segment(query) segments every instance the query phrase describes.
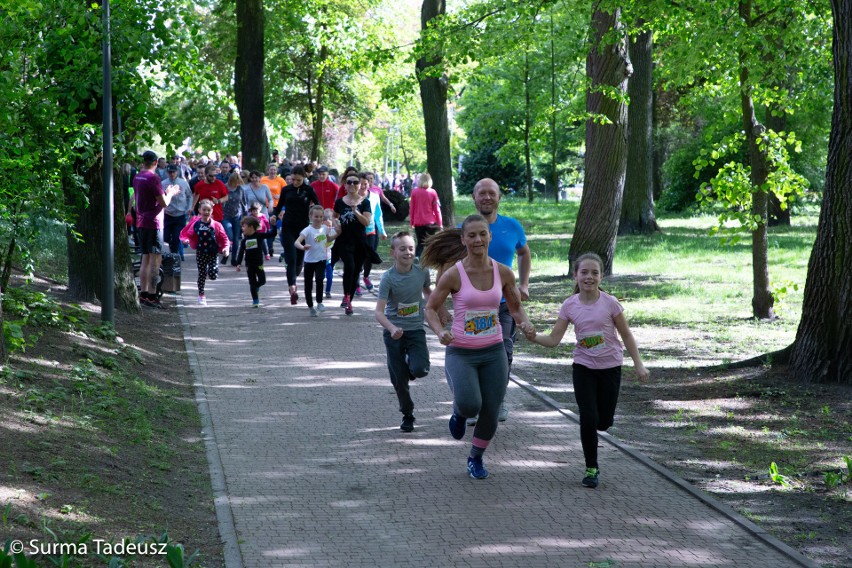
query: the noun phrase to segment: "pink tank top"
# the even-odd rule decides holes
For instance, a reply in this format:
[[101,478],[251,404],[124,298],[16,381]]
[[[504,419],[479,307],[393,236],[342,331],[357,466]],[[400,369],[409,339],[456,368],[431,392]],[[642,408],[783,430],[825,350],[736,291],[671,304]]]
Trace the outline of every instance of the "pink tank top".
[[498,262],[491,259],[493,267],[493,285],[490,290],[482,291],[474,287],[464,269],[461,261],[456,263],[461,282],[460,290],[453,294],[454,317],[451,331],[454,337],[451,346],[463,348],[480,348],[487,347],[503,342],[502,333],[499,317],[499,309],[502,296],[502,288]]

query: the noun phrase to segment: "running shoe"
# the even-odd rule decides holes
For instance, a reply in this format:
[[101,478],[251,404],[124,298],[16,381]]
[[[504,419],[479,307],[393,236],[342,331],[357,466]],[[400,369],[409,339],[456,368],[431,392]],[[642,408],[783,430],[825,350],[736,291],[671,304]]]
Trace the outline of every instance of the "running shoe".
[[405,415],[400,426],[400,430],[404,432],[409,432],[413,431],[414,427],[415,417],[412,415]]
[[332,296],[330,291],[326,291],[325,294],[325,299],[331,299]]
[[361,297],[362,295],[362,291],[360,286],[358,287],[357,287],[354,295],[358,297]]
[[153,301],[148,298],[149,297],[144,297],[140,296],[139,298],[139,302],[141,306],[149,307],[153,307]]
[[350,305],[350,299],[348,295],[345,295],[342,302],[341,301],[340,307],[345,308]]
[[310,307],[309,308],[310,316],[313,317],[318,317],[318,313],[317,309],[312,306]]
[[258,308],[260,307],[260,303],[259,299],[257,300],[253,300],[252,303],[252,307],[254,308]]
[[284,261],[285,255],[286,254],[282,252],[279,256],[278,261],[279,263],[283,263]]
[[374,286],[368,277],[364,277],[363,281],[364,283],[365,288],[369,291],[371,291],[374,287]]
[[585,476],[582,480],[582,486],[589,488],[596,488],[599,483],[599,468],[586,468],[585,472]]
[[198,305],[207,306],[207,301],[205,295],[202,294],[198,296],[198,302],[197,300]]
[[470,477],[474,479],[484,479],[489,476],[489,472],[485,469],[482,458],[481,456],[476,458],[468,457],[467,464],[467,469]]
[[507,419],[509,414],[509,410],[504,400],[501,404],[500,408],[498,412],[498,422],[505,422]]
[[353,315],[353,309],[351,305],[352,304],[347,304],[347,306],[345,308],[345,315],[349,316]]
[[298,299],[299,297],[297,291],[294,290],[290,292],[290,301],[291,305],[295,305],[298,303]]
[[326,308],[323,303],[318,303],[317,306],[317,310],[320,312],[325,312],[326,310]]
[[457,440],[460,440],[465,436],[466,426],[464,418],[454,413],[449,420],[449,429],[452,437]]
[[264,258],[267,262],[268,261],[271,259],[271,255],[267,254],[265,256],[264,254]]

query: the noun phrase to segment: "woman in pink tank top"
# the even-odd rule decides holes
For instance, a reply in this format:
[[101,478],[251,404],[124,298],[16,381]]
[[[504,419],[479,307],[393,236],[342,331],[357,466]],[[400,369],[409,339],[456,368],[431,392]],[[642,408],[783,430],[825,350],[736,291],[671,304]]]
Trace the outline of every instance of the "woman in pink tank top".
[[[446,375],[454,396],[454,410],[449,422],[450,433],[457,441],[464,437],[467,418],[479,415],[474,431],[467,467],[469,475],[477,480],[489,476],[481,457],[496,433],[498,412],[508,383],[508,363],[498,316],[501,298],[505,297],[509,310],[521,330],[526,332],[533,328],[521,305],[520,296],[512,270],[488,257],[487,251],[491,236],[488,222],[481,215],[471,215],[462,223],[461,240],[467,252],[465,257],[443,273],[429,299],[425,313],[428,324],[447,348],[445,363]],[[453,323],[450,330],[445,330],[437,313],[451,293],[454,307]]]

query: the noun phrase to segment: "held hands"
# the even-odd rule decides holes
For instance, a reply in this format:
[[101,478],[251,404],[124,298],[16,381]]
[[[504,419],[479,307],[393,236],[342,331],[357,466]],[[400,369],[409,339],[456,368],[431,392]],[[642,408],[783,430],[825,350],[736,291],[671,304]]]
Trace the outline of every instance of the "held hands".
[[526,339],[530,340],[534,340],[536,334],[535,327],[531,323],[527,321],[528,322],[521,322],[518,327],[524,335]]
[[440,343],[445,346],[450,344],[454,340],[454,336],[451,332],[447,330],[443,330],[439,336]]

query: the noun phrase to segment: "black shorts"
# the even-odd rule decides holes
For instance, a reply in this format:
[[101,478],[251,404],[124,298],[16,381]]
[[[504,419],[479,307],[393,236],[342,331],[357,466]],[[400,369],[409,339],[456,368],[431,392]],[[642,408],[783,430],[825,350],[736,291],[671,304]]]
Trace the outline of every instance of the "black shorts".
[[159,230],[151,228],[137,228],[140,249],[142,254],[154,254],[161,255],[163,251],[163,247],[161,242]]

